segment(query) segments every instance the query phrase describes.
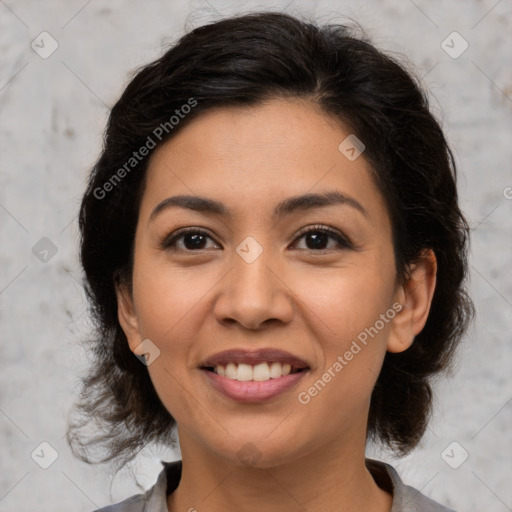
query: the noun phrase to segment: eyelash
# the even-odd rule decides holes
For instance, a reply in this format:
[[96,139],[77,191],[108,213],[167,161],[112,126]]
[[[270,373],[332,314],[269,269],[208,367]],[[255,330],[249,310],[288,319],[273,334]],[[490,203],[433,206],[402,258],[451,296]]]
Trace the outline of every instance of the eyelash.
[[[296,234],[294,242],[295,243],[306,235],[313,233],[323,233],[334,239],[338,245],[338,249],[353,249],[354,247],[352,243],[344,235],[325,226],[320,225],[316,225],[311,227],[305,228]],[[213,238],[208,232],[200,228],[188,227],[179,230],[171,235],[163,238],[159,244],[160,248],[163,250],[168,250],[175,246],[176,242],[177,241],[187,234],[197,234],[205,236],[213,240]],[[317,250],[311,249],[301,249],[304,250],[320,253],[333,250],[333,248],[328,249],[321,249]],[[178,249],[187,252],[199,252],[205,249],[189,250],[191,249]]]

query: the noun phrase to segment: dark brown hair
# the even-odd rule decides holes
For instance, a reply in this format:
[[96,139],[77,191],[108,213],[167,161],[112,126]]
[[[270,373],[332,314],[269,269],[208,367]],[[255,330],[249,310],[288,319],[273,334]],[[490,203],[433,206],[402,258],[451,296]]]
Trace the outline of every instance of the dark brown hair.
[[[229,18],[197,28],[180,39],[162,57],[137,71],[111,112],[100,157],[92,170],[80,209],[81,261],[85,272],[86,288],[97,330],[90,344],[94,360],[88,375],[84,376],[77,411],[82,416],[69,427],[67,438],[76,456],[90,463],[89,449],[94,446],[107,448],[100,462],[115,460],[120,466],[134,458],[141,448],[152,442],[172,445],[175,422],[155,392],[146,367],[132,353],[117,318],[116,283],[130,284],[135,228],[150,153],[133,161],[137,149],[164,143],[196,117],[211,109],[235,105],[254,106],[269,98],[306,98],[348,127],[367,146],[364,153],[388,207],[392,226],[397,275],[402,280],[409,265],[432,248],[438,261],[437,285],[426,325],[406,352],[387,355],[372,395],[368,426],[368,438],[379,440],[403,455],[416,445],[426,429],[432,405],[431,377],[447,367],[474,311],[465,289],[468,226],[458,207],[455,164],[442,130],[430,111],[426,95],[405,66],[372,46],[367,39],[344,25],[319,26],[284,14],[267,12]],[[87,423],[101,428],[93,437],[82,434]]]

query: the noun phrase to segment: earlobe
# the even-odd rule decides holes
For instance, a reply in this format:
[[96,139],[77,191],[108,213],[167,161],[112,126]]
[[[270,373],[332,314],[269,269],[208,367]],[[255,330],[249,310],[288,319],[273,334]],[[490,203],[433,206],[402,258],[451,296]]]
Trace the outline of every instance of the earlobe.
[[136,314],[132,296],[126,285],[116,285],[116,289],[118,318],[120,324],[127,338],[131,351],[135,353],[135,349],[139,346],[142,340],[140,333],[139,322]]
[[424,327],[428,317],[436,284],[437,262],[434,252],[430,249],[423,254],[420,260],[410,266],[406,280],[397,291],[395,299],[400,303],[403,309],[394,317],[387,347],[388,352],[402,352],[411,346],[415,337]]

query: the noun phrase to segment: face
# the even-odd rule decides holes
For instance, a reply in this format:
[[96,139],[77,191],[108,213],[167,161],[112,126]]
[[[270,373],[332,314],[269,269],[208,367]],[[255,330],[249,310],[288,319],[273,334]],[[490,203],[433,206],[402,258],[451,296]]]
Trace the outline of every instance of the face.
[[163,404],[177,421],[182,451],[193,447],[238,465],[247,457],[260,467],[268,467],[325,450],[344,450],[351,446],[364,446],[370,397],[386,351],[406,350],[425,317],[416,311],[418,301],[407,304],[407,289],[397,285],[390,220],[384,201],[372,179],[364,154],[351,160],[338,148],[350,133],[307,101],[273,100],[256,107],[218,109],[197,118],[153,154],[149,167],[136,230],[132,293],[118,289],[119,318],[134,353],[149,353],[148,373]]

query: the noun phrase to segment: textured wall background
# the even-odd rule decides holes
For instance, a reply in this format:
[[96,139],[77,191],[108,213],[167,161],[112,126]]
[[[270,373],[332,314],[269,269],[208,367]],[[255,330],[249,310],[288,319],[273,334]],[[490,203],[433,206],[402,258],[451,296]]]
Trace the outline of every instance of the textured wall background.
[[[376,454],[395,465],[406,482],[459,511],[512,511],[512,424],[512,278],[511,269],[512,199],[512,4],[511,0],[429,1],[424,0],[271,2],[173,1],[83,0],[65,1],[0,1],[0,230],[0,315],[2,338],[0,349],[0,428],[1,436],[0,512],[91,510],[139,492],[128,469],[110,485],[107,468],[89,466],[74,460],[64,439],[67,415],[76,394],[79,374],[87,369],[87,357],[78,343],[89,329],[77,255],[77,210],[87,173],[97,157],[108,112],[126,84],[131,70],[161,55],[163,46],[193,27],[232,13],[266,8],[316,16],[320,21],[342,21],[348,16],[360,22],[379,47],[406,55],[418,69],[454,148],[459,165],[461,204],[472,224],[471,291],[478,310],[477,323],[465,340],[454,376],[441,381],[436,389],[436,414],[422,445],[409,457],[397,460],[385,453]],[[130,468],[144,488],[152,485],[161,466],[158,461],[179,458],[179,454],[148,449]]]

